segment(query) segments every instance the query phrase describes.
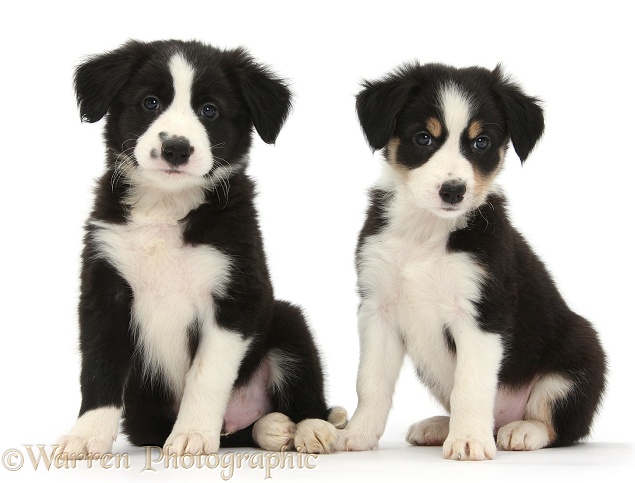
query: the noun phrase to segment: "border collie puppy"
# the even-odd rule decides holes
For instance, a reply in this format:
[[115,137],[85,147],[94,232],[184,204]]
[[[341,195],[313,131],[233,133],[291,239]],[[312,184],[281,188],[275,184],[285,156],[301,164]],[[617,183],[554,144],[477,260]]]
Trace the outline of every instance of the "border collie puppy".
[[338,442],[338,449],[367,450],[376,447],[385,427],[394,388],[405,353],[411,357],[420,378],[450,415],[429,418],[411,425],[406,440],[414,445],[443,445],[443,457],[456,460],[493,459],[497,447],[506,450],[527,450],[572,444],[588,434],[605,385],[606,358],[592,324],[567,308],[546,268],[508,220],[503,192],[494,184],[510,142],[523,163],[542,134],[545,120],[537,99],[527,96],[497,68],[493,72],[478,67],[459,69],[437,64],[421,65],[414,63],[402,67],[379,81],[366,82],[357,97],[357,113],[368,143],[375,150],[382,149],[386,163],[382,176],[370,194],[370,205],[357,248],[358,287],[361,299],[359,311],[360,360],[357,381],[358,407]]
[[[117,50],[90,58],[76,69],[75,86],[82,119],[93,123],[106,116],[105,141],[107,149],[105,173],[97,183],[94,207],[86,226],[79,308],[82,401],[78,420],[68,435],[60,438],[58,452],[77,457],[108,452],[117,435],[120,419],[131,443],[138,445],[163,445],[174,454],[215,453],[222,446],[258,445],[270,451],[291,445],[301,452],[331,452],[337,437],[335,427],[326,421],[328,413],[323,390],[323,376],[317,350],[300,309],[286,302],[274,300],[254,203],[254,184],[245,173],[253,127],[267,144],[274,142],[291,108],[291,94],[285,83],[241,49],[221,50],[197,42],[163,41],[148,43],[130,41]],[[333,416],[346,419],[338,409]]]

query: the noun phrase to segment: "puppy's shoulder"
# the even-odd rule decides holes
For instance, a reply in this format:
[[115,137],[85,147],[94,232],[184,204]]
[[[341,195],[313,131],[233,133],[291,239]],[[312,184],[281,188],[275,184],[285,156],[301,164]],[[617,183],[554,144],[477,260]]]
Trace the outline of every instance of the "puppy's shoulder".
[[357,252],[368,237],[378,234],[388,225],[389,219],[387,212],[387,207],[394,197],[393,191],[378,187],[374,187],[369,192],[369,204],[366,213],[366,218],[363,226],[359,234]]

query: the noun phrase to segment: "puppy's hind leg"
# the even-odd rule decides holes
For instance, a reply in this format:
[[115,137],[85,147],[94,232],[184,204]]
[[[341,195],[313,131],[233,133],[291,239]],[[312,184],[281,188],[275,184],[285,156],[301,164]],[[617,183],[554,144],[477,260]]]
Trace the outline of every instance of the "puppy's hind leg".
[[[273,317],[273,325],[269,342],[269,356],[271,363],[271,376],[270,389],[274,411],[287,417],[275,416],[278,426],[275,432],[282,433],[299,452],[320,453],[329,453],[334,451],[337,440],[337,431],[334,425],[328,422],[329,413],[324,394],[324,380],[318,352],[306,322],[301,312],[297,307],[282,301],[276,301]],[[341,411],[337,410],[335,414],[338,423],[342,424]],[[270,414],[265,422],[273,421],[274,416]],[[288,435],[293,433],[293,442]],[[290,423],[294,424],[295,428],[290,427]]]
[[536,450],[548,446],[555,438],[555,433],[552,416],[552,408],[571,391],[572,385],[571,381],[558,374],[551,374],[540,378],[535,382],[528,399],[523,420],[512,421],[499,429],[497,435],[497,445],[500,449],[517,451],[528,450]]
[[176,403],[169,389],[163,384],[157,381],[150,382],[143,375],[142,362],[134,359],[124,392],[124,407],[122,427],[124,432],[127,436],[129,442],[137,446],[155,446],[162,447],[170,433],[176,419]]
[[563,446],[572,444],[588,434],[592,418],[604,384],[603,376],[596,387],[591,387],[587,380],[582,383],[579,377],[574,383],[573,378],[556,373],[543,376],[535,383],[525,409],[524,419],[512,422],[499,429],[497,436],[497,446],[504,450],[522,451],[527,450],[536,450],[544,447]]

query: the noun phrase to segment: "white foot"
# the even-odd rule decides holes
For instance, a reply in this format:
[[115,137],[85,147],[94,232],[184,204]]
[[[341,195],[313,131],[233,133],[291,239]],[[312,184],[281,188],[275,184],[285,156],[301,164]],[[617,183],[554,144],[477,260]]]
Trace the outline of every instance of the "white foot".
[[460,460],[479,461],[487,459],[493,459],[496,453],[496,445],[492,436],[471,437],[457,438],[449,436],[443,445],[443,455],[445,459]]
[[328,416],[328,422],[329,422],[338,429],[343,429],[347,425],[348,421],[348,415],[346,410],[342,407],[337,406],[333,407]]
[[405,440],[412,445],[435,446],[441,446],[447,438],[449,433],[449,417],[445,416],[436,416],[417,422],[410,426]]
[[543,422],[528,420],[526,421],[515,421],[508,424],[499,429],[497,437],[497,443],[498,447],[504,450],[522,451],[529,450],[536,450],[545,447],[549,444],[549,436],[547,427]]
[[191,455],[206,454],[213,454],[218,452],[220,441],[220,434],[213,434],[209,432],[197,431],[173,432],[167,439],[164,448],[165,454],[181,456],[187,454]]
[[115,407],[104,407],[97,409],[89,410],[79,417],[69,434],[63,436],[58,440],[56,453],[70,459],[84,459],[97,458],[102,455],[111,452],[112,445],[117,436],[119,422],[121,410]]
[[376,432],[359,431],[348,427],[338,431],[338,440],[336,448],[339,451],[366,451],[378,448],[379,436]]
[[338,439],[338,432],[332,424],[326,421],[319,419],[306,419],[297,424],[294,440],[294,445],[298,452],[315,454],[330,453],[335,450]]
[[100,456],[111,452],[113,440],[110,436],[104,437],[101,435],[83,435],[71,433],[61,437],[57,442],[58,448],[55,453],[71,459],[86,459],[99,458]]
[[294,437],[296,429],[296,425],[284,414],[275,412],[267,414],[256,422],[253,429],[252,434],[254,440],[259,447],[267,451],[281,451],[286,450],[293,445]]

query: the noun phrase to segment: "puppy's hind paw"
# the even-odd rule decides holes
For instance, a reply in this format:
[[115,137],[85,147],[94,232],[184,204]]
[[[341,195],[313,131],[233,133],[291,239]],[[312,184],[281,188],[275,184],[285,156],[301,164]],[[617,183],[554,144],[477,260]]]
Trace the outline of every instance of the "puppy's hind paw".
[[523,451],[540,449],[548,445],[550,441],[548,427],[541,421],[523,420],[521,421],[515,421],[508,424],[499,429],[497,437],[497,446],[503,450],[514,451]]
[[431,446],[441,446],[447,438],[449,431],[449,417],[445,416],[437,416],[417,422],[410,426],[405,440],[412,445]]
[[329,422],[319,419],[306,419],[297,424],[294,442],[297,451],[303,453],[321,454],[326,453],[332,453],[336,448],[336,444],[338,440],[338,430]]
[[261,448],[268,451],[281,451],[286,450],[293,445],[294,437],[296,430],[296,425],[285,415],[279,412],[275,412],[266,415],[257,421],[254,426],[252,433],[253,438],[257,445]]
[[345,408],[338,406],[334,406],[330,411],[327,419],[329,423],[331,423],[335,428],[340,429],[345,428],[348,422],[348,416],[347,412]]

